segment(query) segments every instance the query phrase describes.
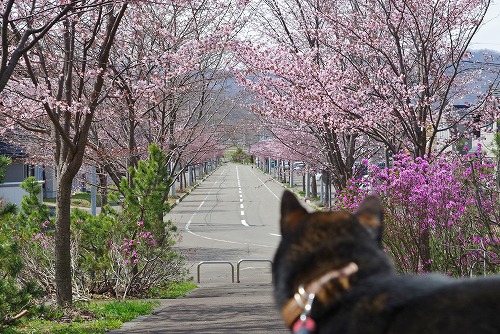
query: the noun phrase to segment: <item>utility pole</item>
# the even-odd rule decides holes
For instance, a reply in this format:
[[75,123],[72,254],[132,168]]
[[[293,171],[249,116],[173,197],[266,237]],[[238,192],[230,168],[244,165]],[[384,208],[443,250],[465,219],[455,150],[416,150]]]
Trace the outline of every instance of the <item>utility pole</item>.
[[96,169],[93,165],[91,168],[91,213],[94,217],[95,216],[97,215],[96,204],[96,184],[97,180],[96,175]]
[[305,179],[306,183],[305,194],[308,199],[310,196],[310,180],[311,176],[309,166],[306,166],[306,170],[307,170]]

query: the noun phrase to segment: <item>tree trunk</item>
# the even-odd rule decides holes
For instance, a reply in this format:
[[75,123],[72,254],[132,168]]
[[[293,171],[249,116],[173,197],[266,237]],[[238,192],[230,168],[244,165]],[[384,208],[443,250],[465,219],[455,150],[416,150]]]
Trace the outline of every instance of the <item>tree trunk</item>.
[[[58,181],[56,199],[57,197],[57,208],[55,230],[55,269],[56,293],[57,305],[62,306],[72,305],[72,278],[70,244],[70,209],[71,193],[73,176],[66,170],[58,173],[57,180]],[[61,167],[57,170],[61,171]]]
[[[430,234],[429,227],[425,224],[420,232],[419,243],[419,254],[422,267],[423,272],[430,272],[432,264],[430,246]],[[417,127],[416,131],[418,140],[418,144],[415,149],[415,158],[420,157],[424,157],[426,153],[426,134],[423,128]]]
[[326,171],[322,171],[323,189],[324,196],[323,201],[323,206],[329,206],[329,201],[330,203],[329,196],[329,190],[330,176],[329,178],[330,173]]
[[184,171],[181,165],[180,167],[180,171],[178,175],[179,183],[179,191],[182,191],[185,186],[184,179]]
[[390,159],[390,152],[391,152],[388,146],[387,148],[386,146],[385,151],[385,162],[386,166],[384,167],[389,168],[391,168]]
[[311,176],[311,196],[314,197],[318,197],[317,188],[316,175],[313,173]]
[[420,241],[419,246],[419,255],[422,266],[422,270],[425,272],[431,272],[432,266],[431,260],[430,245],[430,234],[429,230],[426,226],[421,232],[419,240]]
[[[337,191],[339,191],[345,188],[349,179],[353,176],[354,156],[355,152],[357,135],[348,135],[346,134],[338,135],[335,130],[332,130],[325,126],[325,130],[321,135],[317,137],[326,147],[326,157],[330,166],[329,170],[333,177],[332,183]],[[341,145],[341,140],[344,144]]]

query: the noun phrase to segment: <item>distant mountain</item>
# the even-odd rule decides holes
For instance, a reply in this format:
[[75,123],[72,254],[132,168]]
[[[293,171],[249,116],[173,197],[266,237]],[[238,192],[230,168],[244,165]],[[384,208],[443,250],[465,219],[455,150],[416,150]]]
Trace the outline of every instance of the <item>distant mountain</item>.
[[493,50],[482,49],[478,50],[471,50],[472,58],[469,60],[462,61],[464,71],[463,72],[465,76],[468,71],[472,75],[478,75],[478,79],[473,83],[470,84],[470,94],[465,95],[460,99],[455,100],[453,104],[472,104],[477,102],[478,96],[487,91],[490,86],[498,87],[499,83],[500,65],[500,53]]

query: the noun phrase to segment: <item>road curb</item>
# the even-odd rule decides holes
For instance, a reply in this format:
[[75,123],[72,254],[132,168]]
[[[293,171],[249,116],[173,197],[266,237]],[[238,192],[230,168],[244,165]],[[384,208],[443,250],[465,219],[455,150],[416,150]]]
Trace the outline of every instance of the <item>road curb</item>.
[[270,174],[267,173],[263,170],[257,167],[256,168],[256,169],[266,176],[270,177],[274,182],[278,183],[281,187],[294,193],[299,199],[305,203],[310,207],[316,211],[318,211],[322,210],[322,208],[316,205],[311,201],[305,197],[299,194],[296,188],[294,187],[291,188],[280,181]]
[[186,198],[191,192],[197,188],[209,177],[216,171],[221,167],[219,166],[213,170],[209,173],[205,175],[202,179],[195,184],[194,183],[193,187],[186,192],[184,192],[178,199],[177,198],[175,203],[171,205],[170,209],[172,209]]

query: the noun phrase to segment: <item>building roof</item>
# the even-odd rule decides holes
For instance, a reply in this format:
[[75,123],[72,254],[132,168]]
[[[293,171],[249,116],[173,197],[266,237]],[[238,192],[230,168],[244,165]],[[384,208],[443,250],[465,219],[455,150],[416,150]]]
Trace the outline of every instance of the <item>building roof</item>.
[[26,153],[20,148],[8,143],[0,141],[0,155],[8,156],[9,157],[13,159],[24,158],[26,157]]
[[500,87],[495,87],[497,88],[493,89],[493,96],[498,99],[500,99]]

